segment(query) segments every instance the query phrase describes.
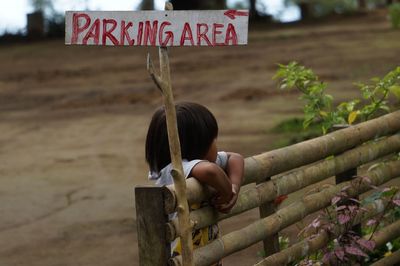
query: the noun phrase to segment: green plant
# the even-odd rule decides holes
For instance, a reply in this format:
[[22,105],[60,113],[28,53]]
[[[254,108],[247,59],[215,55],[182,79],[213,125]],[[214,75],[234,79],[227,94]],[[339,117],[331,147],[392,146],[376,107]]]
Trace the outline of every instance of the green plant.
[[[379,189],[374,186],[375,192],[370,195],[363,200],[361,204],[367,204],[372,202],[378,199],[385,199],[387,203],[384,208],[385,208],[381,215],[376,218],[370,220],[365,223],[362,234],[365,235],[370,235],[370,239],[374,233],[378,230],[400,219],[400,200],[398,197],[399,187],[393,186],[389,188]],[[392,252],[400,249],[400,237],[398,237],[389,242],[384,246],[375,249],[369,253],[369,257],[368,261],[373,262],[378,260],[383,257],[391,254]]]
[[364,121],[369,119],[378,114],[378,111],[390,112],[387,102],[390,93],[400,100],[400,67],[398,67],[382,78],[372,78],[370,84],[358,83],[357,86],[360,90],[362,95],[361,99],[354,99],[347,102],[343,102],[336,106],[333,105],[333,97],[326,93],[327,84],[319,80],[318,76],[310,69],[300,65],[296,62],[292,62],[287,65],[279,64],[279,68],[273,79],[279,79],[279,88],[285,90],[296,89],[302,92],[301,99],[305,100],[306,103],[303,109],[304,113],[304,120],[303,125],[306,129],[311,123],[319,123],[323,134],[326,134],[331,127],[336,124],[352,124],[356,121]]
[[[304,259],[302,265],[310,264],[316,262],[322,262],[328,265],[354,265],[365,260],[370,262],[375,258],[384,256],[386,249],[379,248],[375,250],[375,242],[371,241],[376,230],[383,227],[387,220],[387,224],[394,222],[396,218],[392,213],[400,211],[399,188],[394,186],[389,188],[380,189],[372,185],[369,177],[362,177],[352,181],[350,186],[344,187],[331,201],[331,206],[326,208],[307,226],[298,234],[307,237],[318,234],[322,231],[326,232],[333,238],[322,251],[315,254]],[[366,224],[368,229],[363,232],[367,235],[363,237],[352,230],[354,224],[357,218],[361,216],[366,210],[363,206],[379,199],[386,203],[382,213],[375,218],[369,220]],[[355,188],[363,184],[367,184],[376,191],[372,195],[361,202],[354,198],[349,198],[348,192],[350,188]],[[395,239],[391,245],[391,249],[396,250],[392,246],[397,245],[398,239]],[[339,223],[341,229],[337,228]]]
[[393,28],[398,29],[396,28],[400,28],[400,3],[395,3],[389,6],[389,18]]
[[340,0],[318,1],[313,1],[293,0],[285,0],[286,6],[293,3],[298,4],[307,4],[308,10],[311,16],[315,18],[319,18],[327,16],[333,14],[346,14],[353,13],[357,10],[358,6],[356,1],[352,0]]
[[[396,68],[382,78],[374,78],[368,83],[356,83],[361,93],[360,98],[334,105],[332,96],[326,93],[327,84],[319,80],[312,70],[304,67],[295,62],[291,62],[287,65],[280,65],[274,79],[279,79],[279,87],[284,90],[297,89],[302,93],[301,99],[305,101],[304,112],[304,119],[291,119],[280,124],[274,129],[282,133],[293,131],[299,132],[299,126],[301,122],[304,129],[318,127],[324,135],[334,124],[350,124],[367,120],[386,112],[390,112],[389,101],[389,94],[400,100],[400,67]],[[332,206],[328,208],[302,231],[308,235],[324,230],[336,238],[321,252],[309,256],[297,265],[310,265],[314,262],[337,263],[341,265],[351,265],[362,260],[370,254],[369,260],[383,257],[388,250],[384,248],[375,249],[371,239],[377,229],[385,224],[389,224],[400,217],[400,201],[397,197],[398,188],[392,188],[376,192],[369,200],[384,199],[390,203],[385,207],[384,214],[375,219],[368,221],[369,228],[363,232],[370,235],[369,239],[362,238],[351,230],[355,217],[359,216],[364,210],[357,199],[348,199],[346,187],[341,193],[332,199]],[[335,226],[338,222],[344,230],[337,233]],[[399,238],[391,242],[391,247],[398,244]],[[369,178],[365,177],[360,180],[367,182]],[[375,167],[381,163],[370,166]],[[367,198],[364,203],[369,203]],[[377,190],[379,188],[370,186]]]

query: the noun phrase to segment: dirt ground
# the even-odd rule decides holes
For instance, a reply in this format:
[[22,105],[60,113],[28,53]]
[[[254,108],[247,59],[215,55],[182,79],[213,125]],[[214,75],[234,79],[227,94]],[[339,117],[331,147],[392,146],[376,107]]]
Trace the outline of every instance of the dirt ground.
[[[136,226],[133,188],[137,185],[149,184],[144,156],[144,143],[147,126],[154,109],[161,104],[161,98],[145,69],[146,52],[151,51],[153,61],[157,61],[157,50],[137,48],[69,47],[64,45],[62,39],[47,42],[0,46],[0,266],[24,265],[36,266],[93,265],[138,265]],[[216,116],[220,126],[219,146],[221,150],[235,151],[250,156],[273,149],[281,136],[268,131],[283,119],[301,115],[301,103],[298,99],[299,94],[279,91],[272,77],[277,69],[276,64],[295,60],[314,69],[321,79],[329,83],[330,91],[339,102],[359,94],[353,83],[385,74],[400,63],[400,32],[390,29],[385,10],[371,14],[316,24],[269,28],[255,27],[250,33],[249,46],[222,48],[174,48],[170,54],[173,84],[176,100],[196,101],[209,107]],[[224,260],[225,265],[251,265],[259,260],[261,245],[257,244]],[[229,232],[258,218],[256,209],[221,223],[223,232]]]

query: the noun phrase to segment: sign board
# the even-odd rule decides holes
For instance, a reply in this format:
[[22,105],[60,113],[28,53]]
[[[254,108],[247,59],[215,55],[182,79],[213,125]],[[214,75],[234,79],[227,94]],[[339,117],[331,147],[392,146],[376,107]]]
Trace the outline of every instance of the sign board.
[[213,46],[246,45],[248,34],[248,20],[249,12],[246,10],[209,10],[205,11],[66,11],[66,26],[65,43],[73,45],[99,45],[122,46]]

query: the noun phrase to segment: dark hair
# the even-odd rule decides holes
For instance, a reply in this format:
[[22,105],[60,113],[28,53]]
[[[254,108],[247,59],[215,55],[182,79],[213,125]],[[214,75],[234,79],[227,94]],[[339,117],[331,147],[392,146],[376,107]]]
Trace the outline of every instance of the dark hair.
[[[205,107],[199,104],[190,102],[182,102],[175,105],[176,111],[182,158],[187,160],[202,159],[205,157],[212,143],[218,134],[218,127],[217,122],[213,114]],[[158,172],[171,162],[168,140],[165,111],[164,107],[160,107],[154,114],[150,123],[147,135],[145,151],[146,159],[151,171]]]

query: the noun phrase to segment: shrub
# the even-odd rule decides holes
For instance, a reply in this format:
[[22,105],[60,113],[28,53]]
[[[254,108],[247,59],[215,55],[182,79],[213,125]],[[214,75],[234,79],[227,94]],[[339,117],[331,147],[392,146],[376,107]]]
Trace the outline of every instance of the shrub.
[[327,84],[319,80],[318,76],[310,69],[300,65],[296,62],[292,62],[287,65],[279,65],[279,69],[273,79],[278,79],[280,88],[284,90],[297,89],[302,93],[301,99],[305,101],[304,112],[304,120],[303,124],[304,128],[316,122],[321,125],[322,133],[326,134],[331,127],[336,124],[351,124],[368,120],[379,115],[383,112],[391,112],[388,103],[388,98],[390,94],[394,95],[400,101],[400,67],[397,67],[382,78],[373,78],[369,84],[359,83],[356,84],[361,93],[360,99],[354,99],[347,102],[343,102],[336,106],[333,103],[333,97],[326,93]]
[[389,8],[389,18],[393,28],[397,29],[400,28],[400,3],[394,3],[396,4],[392,4]]

